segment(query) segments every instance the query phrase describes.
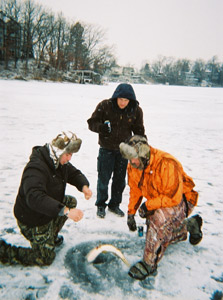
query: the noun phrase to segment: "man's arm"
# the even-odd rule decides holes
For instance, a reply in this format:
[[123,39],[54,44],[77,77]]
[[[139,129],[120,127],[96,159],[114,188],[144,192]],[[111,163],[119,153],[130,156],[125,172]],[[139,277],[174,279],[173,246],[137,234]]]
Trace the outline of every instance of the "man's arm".
[[143,117],[143,113],[142,109],[138,106],[136,110],[136,119],[134,125],[132,129],[134,134],[137,135],[145,136],[145,130]]

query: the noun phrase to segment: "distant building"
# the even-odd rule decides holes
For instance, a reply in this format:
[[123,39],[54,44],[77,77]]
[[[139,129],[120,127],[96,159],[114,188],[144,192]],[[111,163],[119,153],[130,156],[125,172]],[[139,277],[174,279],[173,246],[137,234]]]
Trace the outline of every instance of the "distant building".
[[135,72],[134,68],[132,67],[123,67],[122,72],[123,75],[125,76],[129,76],[130,77],[134,76]]
[[185,84],[189,86],[197,86],[198,84],[198,79],[196,78],[195,77],[193,73],[189,72],[185,72],[185,77],[184,84]]
[[21,57],[21,25],[17,22],[11,18],[7,17],[1,10],[0,12],[0,60],[11,59],[17,59]]
[[108,80],[114,82],[120,82],[139,83],[145,83],[145,81],[142,77],[141,74],[138,74],[136,73],[134,68],[132,67],[123,67],[115,66],[117,67],[113,67],[107,76]]

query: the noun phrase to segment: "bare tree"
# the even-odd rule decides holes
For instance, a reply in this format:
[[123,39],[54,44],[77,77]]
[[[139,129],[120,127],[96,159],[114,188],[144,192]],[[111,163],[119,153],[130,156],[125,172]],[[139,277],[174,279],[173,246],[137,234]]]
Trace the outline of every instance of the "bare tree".
[[104,47],[103,43],[105,39],[105,31],[100,26],[96,25],[89,24],[85,24],[84,38],[87,51],[88,55],[88,63],[91,67],[97,57],[99,52],[103,52],[103,50],[101,51],[105,46]]
[[54,29],[54,19],[52,15],[48,14],[48,12],[43,9],[42,11],[41,9],[41,13],[39,16],[39,20],[36,25],[36,41],[33,41],[35,55],[37,62],[39,68],[41,68],[41,61],[44,61],[45,59],[46,54],[47,46],[50,40],[50,38]]
[[23,25],[23,29],[22,52],[22,56],[25,60],[26,64],[26,71],[28,68],[28,63],[30,58],[34,58],[33,47],[33,39],[35,24],[35,19],[37,11],[37,9],[33,1],[31,0],[26,0],[24,4],[22,13]]
[[55,17],[52,15],[50,15],[48,19],[49,37],[48,41],[47,42],[46,48],[49,60],[49,64],[54,67],[56,66],[56,62],[57,40],[57,34]]
[[112,47],[104,46],[94,53],[94,61],[93,68],[95,72],[102,74],[107,70],[111,69],[116,63],[116,60],[113,54],[112,53]]
[[63,16],[61,12],[58,16],[58,17],[55,24],[56,34],[56,48],[57,46],[56,53],[56,67],[58,70],[62,69],[62,70],[66,69],[66,64],[65,51],[66,45],[68,38],[68,31],[67,24],[64,17]]

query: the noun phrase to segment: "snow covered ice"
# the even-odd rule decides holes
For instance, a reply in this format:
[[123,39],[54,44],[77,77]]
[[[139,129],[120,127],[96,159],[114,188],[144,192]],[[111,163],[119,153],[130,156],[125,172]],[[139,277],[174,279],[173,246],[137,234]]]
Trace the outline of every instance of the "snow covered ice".
[[[182,87],[155,85],[133,85],[137,97],[144,112],[145,127],[149,142],[154,147],[169,152],[181,162],[186,172],[194,179],[199,196],[198,204],[193,213],[200,213],[204,221],[202,242],[194,247],[187,241],[169,246],[158,267],[158,274],[142,282],[134,280],[127,275],[128,268],[120,259],[111,254],[103,254],[95,265],[87,263],[85,256],[91,249],[101,243],[110,243],[118,247],[132,264],[142,258],[145,235],[139,238],[136,232],[129,232],[126,222],[126,216],[122,219],[107,211],[105,219],[96,218],[96,208],[94,204],[96,199],[98,135],[88,130],[87,121],[99,101],[110,97],[118,84],[112,83],[101,86],[45,82],[0,80],[0,146],[0,236],[8,242],[20,246],[29,246],[29,242],[20,234],[13,213],[13,207],[23,169],[31,152],[31,148],[36,145],[42,145],[50,141],[62,130],[72,130],[84,141],[79,152],[74,154],[71,162],[85,174],[90,181],[93,197],[88,201],[74,188],[68,185],[66,193],[76,196],[78,200],[78,207],[84,211],[84,218],[78,223],[68,220],[63,229],[64,243],[58,250],[54,263],[48,267],[0,266],[0,299],[42,299],[46,300],[69,299],[93,300],[112,299],[203,300],[211,299],[215,291],[223,292],[223,191],[222,187],[223,161],[223,89],[217,88]],[[127,186],[124,192],[121,209],[127,212],[129,188]],[[137,215],[136,218],[138,225],[144,224],[144,220]]]

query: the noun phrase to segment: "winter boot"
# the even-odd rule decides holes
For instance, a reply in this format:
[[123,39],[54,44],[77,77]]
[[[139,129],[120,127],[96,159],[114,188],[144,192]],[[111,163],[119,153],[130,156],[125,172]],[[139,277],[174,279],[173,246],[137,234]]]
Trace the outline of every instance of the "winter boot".
[[0,262],[4,264],[15,265],[20,264],[26,266],[33,266],[37,265],[42,266],[50,265],[53,261],[55,257],[55,252],[48,249],[36,250],[34,250],[31,248],[20,247],[14,246],[5,242],[4,240],[0,240]]
[[185,220],[186,222],[187,229],[190,234],[189,239],[190,243],[193,245],[195,245],[199,243],[202,239],[203,234],[202,233],[201,229],[202,225],[203,222],[201,217],[199,215],[195,215],[190,218]]
[[6,253],[7,245],[8,245],[4,240],[0,240],[0,262],[4,264],[7,263],[8,263],[8,259]]
[[98,206],[97,209],[97,216],[101,218],[104,218],[106,214],[105,209],[104,207],[100,206]]
[[20,249],[20,247],[12,246],[12,245],[7,243],[3,240],[0,240],[0,262],[4,264],[15,265],[15,264],[19,264],[18,258],[18,254]]
[[120,217],[124,217],[125,214],[124,213],[118,206],[114,207],[109,207],[108,210],[113,213],[119,216]]
[[128,273],[129,276],[135,279],[142,280],[143,280],[148,276],[154,274],[152,275],[156,275],[157,272],[156,271],[157,268],[156,267],[152,267],[147,264],[143,261],[140,261],[131,267]]
[[63,241],[64,239],[62,235],[58,235],[54,240],[55,246],[58,247],[63,244]]

